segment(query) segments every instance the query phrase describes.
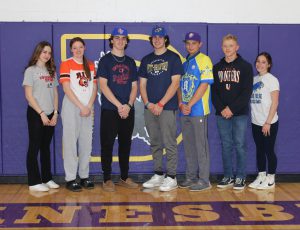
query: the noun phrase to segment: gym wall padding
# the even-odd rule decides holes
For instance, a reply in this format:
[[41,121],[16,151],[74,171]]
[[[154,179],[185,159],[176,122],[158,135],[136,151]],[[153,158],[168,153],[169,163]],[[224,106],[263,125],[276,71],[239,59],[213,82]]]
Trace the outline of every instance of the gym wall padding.
[[26,173],[26,155],[28,144],[28,136],[26,114],[27,105],[24,94],[24,90],[22,86],[23,77],[23,73],[35,46],[39,41],[43,40],[52,41],[52,23],[2,23],[1,26],[1,96],[2,99],[1,104],[2,131],[1,136],[2,139],[1,144],[3,164],[2,175],[22,175]]
[[[63,58],[70,57],[69,46],[69,38],[75,35],[82,36],[86,42],[86,56],[96,63],[103,54],[110,50],[107,38],[114,26],[121,25],[127,27],[131,40],[125,53],[135,59],[138,66],[144,55],[152,51],[148,38],[152,28],[156,23],[27,23],[23,22],[17,23],[2,22],[0,26],[1,108],[1,132],[0,167],[1,175],[26,175],[26,154],[28,143],[26,112],[27,104],[24,95],[24,90],[22,86],[23,72],[35,45],[42,40],[46,40],[52,42],[54,49],[54,54],[59,74],[59,66]],[[298,44],[300,37],[300,25],[270,25],[248,24],[218,24],[196,23],[157,23],[166,27],[171,41],[170,48],[179,53],[182,57],[186,56],[183,40],[186,32],[195,31],[200,33],[203,41],[202,52],[208,54],[214,63],[220,60],[223,56],[221,49],[221,40],[224,35],[231,33],[238,36],[240,47],[239,53],[253,65],[258,52],[269,51],[273,57],[274,65],[272,72],[279,79],[281,88],[280,95],[279,115],[280,121],[276,150],[278,157],[278,173],[286,173],[293,174],[299,173],[300,153],[299,131],[300,123],[299,108],[297,101],[300,96],[300,92],[297,88],[300,84],[300,79],[298,75],[300,71],[299,58],[300,48]],[[136,123],[131,155],[130,172],[135,173],[152,173],[152,165],[149,146],[149,138],[144,128],[143,113],[143,103],[138,99],[135,104],[136,110]],[[217,174],[222,173],[221,147],[213,110],[209,118],[209,138],[211,157],[211,174]],[[95,119],[92,156],[91,161],[91,173],[97,175],[101,172],[99,127],[100,114],[99,95],[95,102]],[[56,129],[53,143],[54,149],[52,157],[53,163],[52,167],[54,175],[63,175],[62,136],[62,126],[60,120]],[[249,119],[248,142],[247,172],[253,174],[256,170],[255,149],[251,134],[250,121]],[[183,146],[180,137],[180,125],[178,122],[178,148],[179,154],[178,173],[184,173],[185,168]],[[113,164],[113,173],[119,173],[118,161]],[[60,98],[60,107],[63,96],[62,86],[59,86]],[[117,155],[117,143],[114,149],[114,155]]]

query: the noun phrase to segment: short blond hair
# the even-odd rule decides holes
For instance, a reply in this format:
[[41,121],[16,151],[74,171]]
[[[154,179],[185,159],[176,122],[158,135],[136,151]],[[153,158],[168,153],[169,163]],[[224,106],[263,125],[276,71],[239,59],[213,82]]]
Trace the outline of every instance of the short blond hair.
[[238,42],[237,36],[236,36],[232,34],[228,34],[226,35],[222,38],[222,43],[226,40],[232,40],[236,42],[237,44]]

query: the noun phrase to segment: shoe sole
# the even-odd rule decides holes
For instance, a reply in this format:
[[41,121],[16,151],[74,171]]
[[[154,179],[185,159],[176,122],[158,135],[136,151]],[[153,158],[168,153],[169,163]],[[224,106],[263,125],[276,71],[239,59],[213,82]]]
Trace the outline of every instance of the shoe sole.
[[275,184],[274,186],[268,187],[258,187],[255,189],[262,190],[269,190],[275,188]]
[[29,189],[29,191],[36,192],[49,192],[49,190],[43,190],[33,189]]
[[217,185],[217,188],[226,188],[233,187],[234,184],[231,184],[227,185]]
[[85,189],[90,190],[96,188],[94,187],[82,187]]
[[189,189],[189,191],[194,192],[199,192],[212,189],[212,186],[208,187],[200,190],[198,189]]
[[44,185],[50,189],[56,189],[60,188],[59,184],[58,186],[50,186],[44,183]]
[[254,186],[248,185],[248,187],[253,189],[257,189],[258,186]]
[[244,187],[233,187],[234,190],[244,190],[245,189],[245,185]]
[[184,186],[182,186],[178,185],[179,188],[184,189],[190,188],[190,187],[194,185]]
[[141,185],[145,188],[156,188],[161,186],[161,183],[160,185],[151,186],[145,185]]
[[159,191],[164,192],[168,192],[178,188],[178,186],[176,186],[176,187],[168,189],[168,190],[159,189]]

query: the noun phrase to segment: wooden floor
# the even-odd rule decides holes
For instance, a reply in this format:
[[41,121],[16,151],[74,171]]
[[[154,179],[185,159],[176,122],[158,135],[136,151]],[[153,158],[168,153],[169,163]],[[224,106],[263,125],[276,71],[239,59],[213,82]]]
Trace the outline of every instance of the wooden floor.
[[128,189],[116,186],[117,191],[112,193],[103,191],[99,183],[94,190],[86,190],[76,193],[66,190],[63,185],[60,189],[47,192],[29,192],[27,185],[0,185],[0,229],[7,229],[188,229],[285,229],[300,229],[300,183],[278,183],[275,189],[261,191],[248,188],[242,191],[236,191],[231,188],[223,190],[217,189],[215,184],[211,190],[200,192],[190,192],[184,189],[178,189],[168,192],[159,192],[158,190]]

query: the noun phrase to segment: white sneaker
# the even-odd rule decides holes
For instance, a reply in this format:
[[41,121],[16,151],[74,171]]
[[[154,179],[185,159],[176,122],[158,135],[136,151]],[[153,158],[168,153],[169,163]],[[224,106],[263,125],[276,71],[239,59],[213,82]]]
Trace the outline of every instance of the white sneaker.
[[46,183],[44,185],[51,189],[56,189],[60,187],[59,185],[52,180],[51,180]]
[[154,174],[154,176],[152,176],[150,180],[149,180],[144,183],[143,182],[143,187],[146,188],[150,188],[159,187],[163,182],[165,177],[164,175],[160,175]]
[[274,174],[272,175],[267,175],[265,179],[261,184],[257,186],[257,189],[262,190],[271,189],[275,187],[275,181]]
[[45,192],[49,191],[49,189],[46,185],[42,184],[36,184],[38,185],[29,186],[29,190],[32,191],[41,192]]
[[252,188],[256,189],[258,185],[259,185],[265,180],[266,176],[266,172],[259,172],[258,175],[254,181],[248,185],[251,189]]
[[159,188],[160,191],[170,191],[177,188],[178,186],[177,187],[177,182],[176,178],[174,179],[170,177],[166,177],[166,179],[165,177],[161,186]]

